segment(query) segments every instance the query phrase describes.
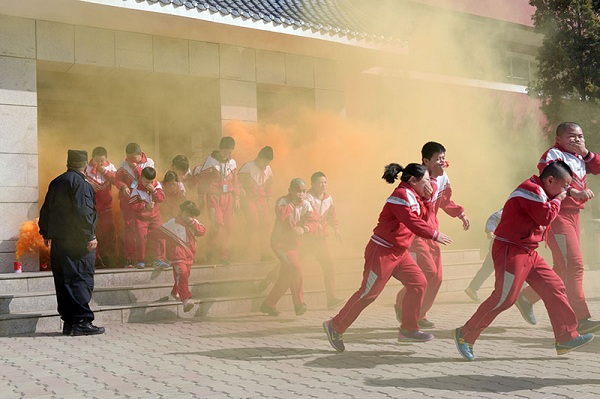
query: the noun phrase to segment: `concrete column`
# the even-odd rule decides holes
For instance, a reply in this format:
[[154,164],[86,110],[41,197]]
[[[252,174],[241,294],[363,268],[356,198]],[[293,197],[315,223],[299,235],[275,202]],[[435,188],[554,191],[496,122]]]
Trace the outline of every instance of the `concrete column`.
[[[38,158],[37,125],[36,62],[36,49],[35,20],[0,15],[0,80],[0,221],[0,273],[11,272],[15,256],[15,247],[20,225],[25,221],[35,219],[38,215]],[[37,256],[29,255],[22,259],[24,263],[24,270],[38,270]]]

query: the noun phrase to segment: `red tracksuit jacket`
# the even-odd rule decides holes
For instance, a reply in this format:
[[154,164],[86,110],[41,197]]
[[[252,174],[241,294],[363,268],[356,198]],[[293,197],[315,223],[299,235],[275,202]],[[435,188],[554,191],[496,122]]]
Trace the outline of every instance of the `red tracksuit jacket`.
[[131,185],[140,179],[142,170],[146,167],[154,167],[154,163],[151,158],[147,158],[143,152],[142,154],[142,158],[139,164],[137,164],[133,169],[129,164],[126,159],[122,162],[117,170],[114,184],[119,190],[119,196],[121,203],[127,203],[130,199],[121,191],[123,187],[135,188]]
[[528,250],[533,250],[537,248],[539,242],[543,240],[546,229],[558,214],[561,207],[561,201],[555,198],[550,200],[543,188],[542,182],[538,176],[533,176],[525,181],[512,192],[504,206],[500,222],[495,231],[495,239],[501,241],[518,245]]
[[[140,186],[132,189],[129,201],[129,205],[134,214],[136,219],[147,221],[149,221],[160,217],[159,205],[157,204],[164,200],[164,193],[159,182],[154,182],[154,187],[155,191],[152,193],[148,192],[145,188]],[[147,209],[146,206],[151,201],[155,202],[155,206],[151,209]]]
[[112,195],[111,191],[112,185],[115,180],[117,170],[113,164],[108,161],[104,163],[104,173],[99,172],[96,164],[90,161],[86,167],[84,173],[88,181],[93,187],[95,194],[96,208],[99,214],[102,212],[112,208]]
[[229,159],[222,162],[219,159],[219,155],[218,151],[214,151],[212,155],[208,157],[204,164],[196,166],[193,173],[196,179],[198,186],[198,192],[200,196],[206,195],[221,195],[230,193],[235,197],[239,197],[239,185],[237,175],[237,166],[235,160]]
[[433,213],[430,217],[430,221],[436,229],[439,227],[439,222],[437,216],[439,209],[443,209],[445,213],[454,218],[464,215],[464,208],[456,203],[451,199],[452,191],[448,175],[444,171],[443,175],[431,179],[432,181],[432,186],[435,182],[434,192],[431,199],[432,203]]
[[196,242],[195,237],[204,235],[206,230],[204,226],[194,218],[190,224],[186,224],[180,217],[176,217],[169,220],[160,227],[160,233],[165,237],[166,249],[169,260],[175,263],[181,262],[187,264],[192,264],[194,260],[196,252]]
[[244,164],[238,173],[239,184],[244,189],[247,200],[257,202],[270,202],[272,195],[272,179],[273,173],[269,164],[264,170],[258,167],[254,161]]
[[304,228],[305,232],[316,232],[318,228],[318,218],[309,202],[305,199],[299,206],[293,203],[291,197],[288,195],[277,199],[275,207],[275,212],[276,218],[274,228],[271,237],[272,246],[276,248],[286,249],[298,249],[302,241],[302,235],[295,234],[294,227],[300,227]]
[[331,226],[335,229],[338,229],[339,223],[335,209],[333,199],[329,194],[325,193],[322,199],[315,195],[310,190],[307,194],[307,199],[311,204],[318,216],[319,225],[319,229],[317,233],[319,237],[329,237],[329,226]]
[[[581,191],[587,188],[587,172],[595,175],[600,173],[600,158],[597,154],[590,152],[586,160],[580,155],[573,154],[557,144],[543,154],[538,164],[538,169],[540,174],[549,163],[558,160],[562,160],[570,167],[573,173],[573,177],[571,187]],[[568,196],[562,202],[561,210],[576,210],[585,208],[585,201],[580,201]]]
[[388,248],[394,248],[399,251],[406,250],[410,247],[415,235],[429,239],[436,239],[439,234],[436,228],[427,223],[428,213],[433,212],[431,205],[431,201],[424,202],[408,183],[402,182],[387,200],[380,214],[377,226],[375,227],[371,240],[378,244]]

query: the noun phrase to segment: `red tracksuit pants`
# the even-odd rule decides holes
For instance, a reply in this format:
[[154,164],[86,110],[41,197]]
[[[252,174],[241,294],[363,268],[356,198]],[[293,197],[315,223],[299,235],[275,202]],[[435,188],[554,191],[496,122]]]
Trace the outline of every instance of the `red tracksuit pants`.
[[410,254],[408,250],[399,252],[392,248],[387,248],[370,241],[365,248],[365,262],[362,282],[360,287],[350,298],[341,310],[332,320],[334,330],[340,333],[344,333],[366,307],[374,301],[380,294],[389,280],[392,276],[402,282],[406,290],[402,305],[405,310],[402,315],[401,329],[412,331],[419,330],[417,322],[427,284],[425,276]]
[[156,245],[156,240],[148,240],[149,233],[151,233],[162,225],[160,217],[156,217],[149,220],[143,220],[138,218],[134,218],[134,226],[133,233],[134,237],[135,259],[136,262],[146,262],[147,251],[153,255],[157,252],[155,248],[148,248],[152,245]]
[[303,304],[303,270],[299,255],[299,249],[283,249],[272,247],[281,264],[277,280],[263,303],[269,306],[274,307],[284,294],[290,289],[293,303],[295,306]]
[[182,302],[192,297],[192,294],[189,288],[189,279],[192,266],[192,262],[175,261],[172,263],[174,280],[174,285],[171,294],[175,296],[175,295],[179,295],[179,297]]
[[115,256],[115,227],[113,219],[112,209],[108,208],[98,213],[97,226],[96,233],[98,244],[96,259],[101,258],[105,260],[113,260]]
[[220,195],[207,194],[207,206],[211,223],[211,227],[208,233],[207,242],[207,248],[213,258],[219,260],[228,260],[230,255],[233,220],[232,221],[234,200],[232,193],[224,193]]
[[323,271],[326,296],[328,301],[332,301],[336,298],[335,281],[335,267],[327,241],[327,237],[317,237],[309,234],[303,238],[303,241],[300,253],[300,257],[303,258],[310,255],[314,256],[317,261],[320,265]]
[[[588,319],[591,315],[587,305],[583,288],[583,284],[584,266],[580,243],[580,215],[579,211],[567,212],[561,211],[555,220],[551,224],[547,240],[547,243],[551,250],[553,259],[554,270],[559,276],[565,284],[568,300],[576,315],[578,320]],[[531,289],[526,287],[523,291],[526,298],[532,303],[536,303],[541,298]]]
[[484,301],[473,315],[462,328],[462,334],[467,342],[474,344],[481,333],[499,314],[513,305],[519,296],[523,283],[527,282],[531,288],[537,292],[543,301],[547,310],[556,340],[560,342],[571,341],[579,335],[577,331],[577,319],[574,312],[570,306],[565,291],[565,287],[561,279],[535,250],[529,251],[519,246],[502,242],[495,240],[492,249],[495,273],[495,287],[490,297]]
[[[415,239],[413,246],[411,248],[411,252],[414,252],[417,264],[423,272],[427,281],[427,288],[425,292],[421,309],[420,319],[425,318],[427,313],[431,308],[436,298],[442,283],[442,263],[441,250],[439,244],[433,240]],[[405,310],[401,307],[406,293],[406,288],[402,288],[397,295],[396,302],[397,308]]]

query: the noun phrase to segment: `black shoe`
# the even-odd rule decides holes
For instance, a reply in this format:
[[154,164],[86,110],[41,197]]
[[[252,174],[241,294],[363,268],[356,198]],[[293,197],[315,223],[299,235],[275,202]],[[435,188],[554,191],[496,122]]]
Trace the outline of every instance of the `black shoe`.
[[420,328],[424,329],[428,329],[435,328],[435,324],[425,318],[418,320],[418,322],[417,323]]
[[260,312],[263,313],[264,313],[270,316],[277,316],[279,315],[279,311],[274,307],[267,305],[263,303],[260,308]]
[[94,326],[90,321],[84,321],[79,323],[73,324],[71,334],[73,336],[77,336],[94,335],[103,334],[105,331],[104,327],[100,327]]
[[73,328],[73,324],[70,322],[66,322],[66,320],[63,324],[62,334],[65,335],[71,335]]
[[589,318],[579,321],[578,324],[577,331],[581,334],[583,335],[588,333],[592,333],[596,332],[600,330],[600,321],[596,321],[590,320],[589,321]]
[[528,301],[524,296],[522,292],[517,299],[515,305],[520,312],[524,320],[528,323],[532,325],[536,325],[537,323],[533,309],[533,304]]
[[307,312],[307,308],[306,304],[302,303],[294,306],[294,309],[297,316],[300,316]]
[[271,281],[267,278],[263,279],[265,280],[260,281],[256,288],[257,290],[257,292],[261,293],[265,291],[269,286],[271,283]]

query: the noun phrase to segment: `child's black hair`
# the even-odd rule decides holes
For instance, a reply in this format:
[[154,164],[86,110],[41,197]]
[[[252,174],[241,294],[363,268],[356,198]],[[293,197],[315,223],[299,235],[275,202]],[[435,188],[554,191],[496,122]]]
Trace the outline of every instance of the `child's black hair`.
[[150,167],[145,167],[142,171],[142,176],[148,180],[154,180],[156,177],[156,171],[154,168]]
[[177,182],[179,181],[177,173],[174,171],[169,170],[169,171],[166,172],[164,176],[163,182],[169,182],[173,181]]
[[108,155],[106,148],[100,146],[95,148],[94,148],[92,152],[92,158],[98,156],[103,156],[107,157]]
[[313,173],[311,177],[311,182],[312,184],[316,183],[318,179],[322,177],[326,177],[326,176],[323,172],[319,171],[314,173]]
[[141,154],[142,152],[141,147],[139,144],[135,143],[132,142],[132,143],[127,144],[125,151],[126,151],[126,154]]
[[562,122],[557,126],[556,131],[556,136],[560,136],[561,135],[566,131],[570,129],[578,129],[576,128],[582,129],[580,125],[574,122]]
[[425,144],[422,148],[421,153],[423,158],[427,159],[431,159],[435,153],[445,153],[446,151],[445,147],[441,144],[437,142],[430,141]]
[[557,160],[548,164],[543,170],[540,175],[540,179],[543,179],[547,177],[551,176],[558,179],[563,178],[569,176],[573,177],[573,173],[571,169],[568,164],[561,160]]
[[229,149],[233,150],[235,147],[235,141],[232,137],[226,136],[224,137],[222,137],[219,144],[219,148],[222,149]]
[[196,217],[200,215],[200,211],[196,206],[194,202],[190,200],[187,200],[180,204],[179,208],[181,212],[186,212],[191,215],[191,216]]
[[172,162],[172,166],[176,169],[185,171],[189,170],[189,162],[188,158],[184,155],[177,155],[173,158]]
[[402,173],[401,177],[401,181],[406,182],[412,177],[414,177],[418,180],[421,180],[427,171],[427,169],[424,165],[415,163],[409,163],[405,168],[396,163],[392,163],[385,166],[384,173],[382,177],[387,183],[392,184],[398,179],[398,175]]

